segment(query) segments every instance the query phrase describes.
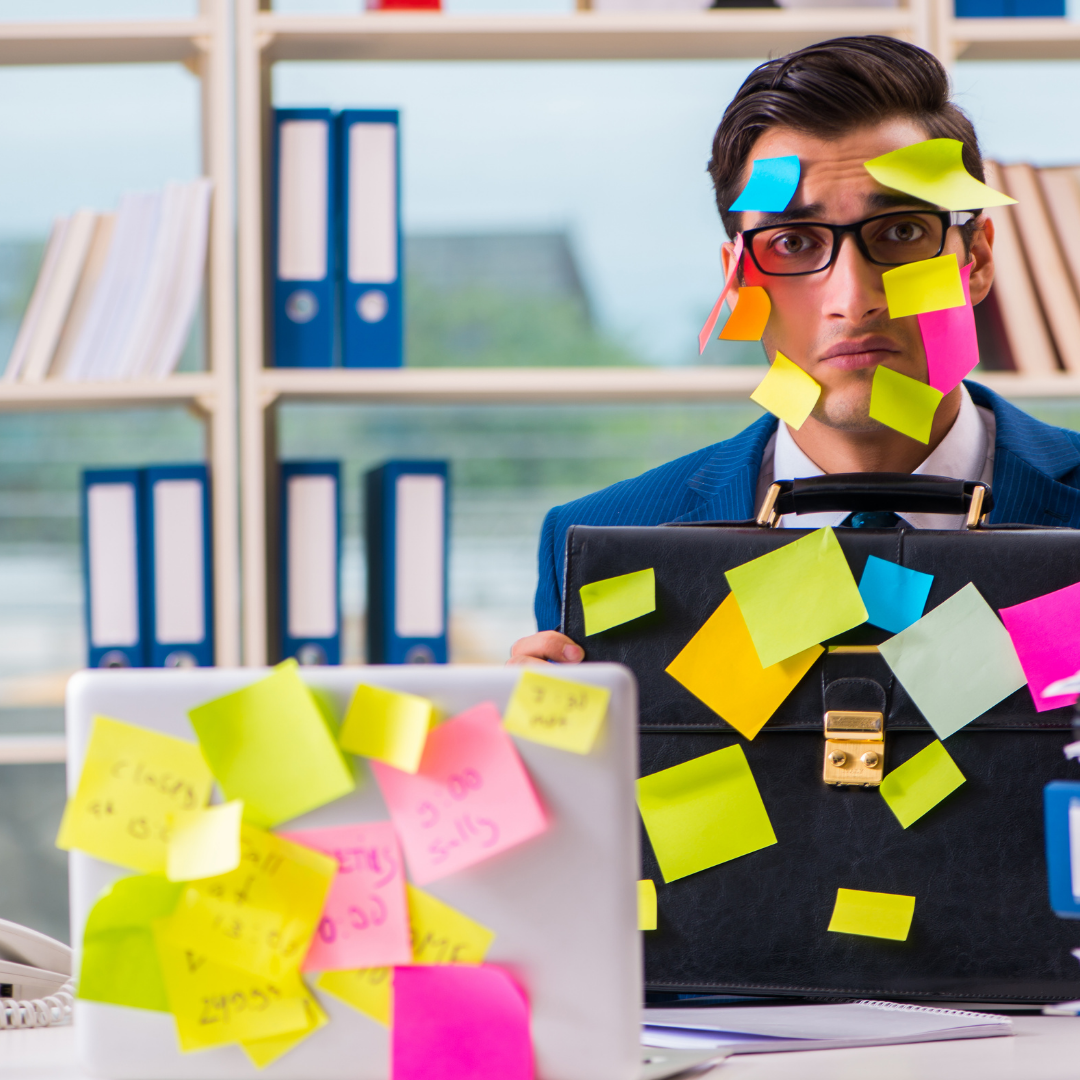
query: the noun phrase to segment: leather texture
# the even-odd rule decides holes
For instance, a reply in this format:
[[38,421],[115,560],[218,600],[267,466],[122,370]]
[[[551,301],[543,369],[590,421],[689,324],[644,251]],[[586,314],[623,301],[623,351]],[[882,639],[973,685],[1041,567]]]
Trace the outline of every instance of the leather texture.
[[990,489],[981,483],[939,476],[896,473],[840,473],[778,482],[781,488],[774,507],[780,515],[838,511],[894,511],[898,512],[960,515],[967,514],[975,487],[984,487],[983,513],[988,513],[994,507]]
[[[769,530],[745,522],[696,527],[571,527],[567,533],[563,629],[585,649],[586,660],[622,662],[638,676],[641,706],[641,774],[646,775],[738,742],[744,749],[779,841],[772,846],[665,885],[643,831],[644,874],[658,883],[659,929],[646,935],[646,983],[650,989],[951,1000],[1036,1002],[1080,998],[1080,965],[1069,951],[1078,945],[1077,927],[1054,916],[1048,900],[1042,826],[1042,788],[1051,780],[1077,777],[1061,749],[1071,738],[1071,708],[1036,713],[1026,686],[945,741],[967,782],[905,831],[875,789],[833,788],[822,782],[824,709],[885,710],[885,775],[934,740],[934,733],[878,654],[824,654],[753,741],[746,740],[663,670],[728,594],[725,571],[795,540],[808,530]],[[995,611],[1080,580],[1080,530],[993,527],[965,531],[839,529],[836,534],[857,581],[870,554],[934,575],[927,611],[972,581]],[[916,895],[913,929],[905,942],[826,932],[838,887]],[[579,586],[648,567],[655,568],[657,610],[631,623],[585,638]],[[866,625],[833,640],[831,644],[878,644],[890,635]]]

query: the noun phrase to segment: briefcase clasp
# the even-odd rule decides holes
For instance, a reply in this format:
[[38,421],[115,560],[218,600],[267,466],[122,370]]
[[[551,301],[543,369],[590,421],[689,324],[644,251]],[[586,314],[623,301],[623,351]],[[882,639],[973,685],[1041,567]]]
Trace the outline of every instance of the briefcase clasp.
[[883,778],[884,756],[884,716],[879,712],[843,711],[835,710],[824,713],[825,749],[823,779],[828,784],[836,786],[851,786],[874,787],[879,786]]

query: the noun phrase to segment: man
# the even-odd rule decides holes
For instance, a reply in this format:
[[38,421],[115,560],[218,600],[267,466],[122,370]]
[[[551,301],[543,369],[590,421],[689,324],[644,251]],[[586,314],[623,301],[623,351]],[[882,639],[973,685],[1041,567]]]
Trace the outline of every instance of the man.
[[[669,521],[748,520],[773,480],[854,471],[917,472],[990,482],[995,498],[990,521],[1080,527],[1080,435],[1038,422],[977,383],[962,384],[945,396],[936,412],[927,446],[869,418],[871,384],[879,364],[926,383],[927,363],[916,316],[890,319],[883,285],[882,244],[917,240],[927,248],[918,259],[954,252],[970,272],[971,300],[978,304],[993,283],[993,222],[981,213],[953,215],[874,181],[863,165],[872,158],[933,137],[961,140],[965,168],[980,181],[984,177],[977,139],[969,119],[949,100],[948,75],[935,57],[909,44],[881,37],[835,39],[764,64],[751,74],[730,103],[716,132],[709,168],[725,230],[732,238],[742,231],[746,245],[739,284],[766,286],[773,307],[762,341],[771,363],[779,350],[821,384],[821,395],[810,418],[796,431],[768,414],[735,437],[548,512],[541,534],[536,612],[538,632],[515,643],[511,663],[534,659],[573,663],[583,658],[582,648],[558,632],[565,534],[570,525],[658,525]],[[799,185],[786,210],[774,213],[728,210],[750,177],[753,159],[797,155],[802,170]],[[845,514],[785,517],[785,526],[886,524],[849,519]],[[914,527],[950,527],[960,522],[931,515],[905,515]],[[735,254],[730,242],[722,248],[725,274]],[[849,228],[795,227],[797,221]],[[800,266],[800,273],[785,274],[784,265]]]

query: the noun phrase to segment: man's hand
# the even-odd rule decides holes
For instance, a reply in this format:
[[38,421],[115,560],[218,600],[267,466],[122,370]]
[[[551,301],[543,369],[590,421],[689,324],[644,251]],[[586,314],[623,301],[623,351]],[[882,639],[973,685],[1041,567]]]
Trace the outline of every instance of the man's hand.
[[556,663],[580,663],[584,657],[584,650],[565,635],[555,631],[543,631],[518,640],[512,647],[509,665],[519,665],[531,660],[541,660]]

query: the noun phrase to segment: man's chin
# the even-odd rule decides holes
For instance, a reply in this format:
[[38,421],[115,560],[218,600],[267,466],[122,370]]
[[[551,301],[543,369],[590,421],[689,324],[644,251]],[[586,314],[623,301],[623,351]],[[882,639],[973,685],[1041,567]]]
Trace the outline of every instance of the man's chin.
[[869,397],[861,395],[853,399],[839,399],[834,395],[828,396],[822,395],[812,414],[814,420],[831,429],[849,433],[870,434],[882,431],[882,424],[869,416]]

